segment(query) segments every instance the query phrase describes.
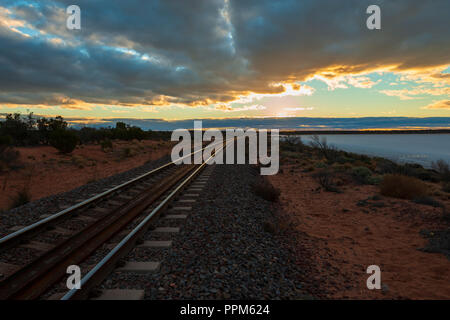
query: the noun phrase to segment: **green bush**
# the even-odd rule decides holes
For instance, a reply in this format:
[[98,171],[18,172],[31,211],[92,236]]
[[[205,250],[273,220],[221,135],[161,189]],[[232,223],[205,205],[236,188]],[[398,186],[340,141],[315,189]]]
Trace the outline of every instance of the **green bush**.
[[366,167],[362,166],[358,167],[354,167],[351,172],[352,177],[359,183],[362,184],[370,184],[370,178],[372,175],[372,171]]
[[53,132],[50,136],[50,145],[57,149],[59,151],[63,153],[71,153],[75,148],[78,142],[78,138],[76,134],[73,132],[68,130],[58,129]]
[[382,180],[382,176],[374,175],[373,175],[367,178],[367,184],[374,185],[378,185],[380,184]]

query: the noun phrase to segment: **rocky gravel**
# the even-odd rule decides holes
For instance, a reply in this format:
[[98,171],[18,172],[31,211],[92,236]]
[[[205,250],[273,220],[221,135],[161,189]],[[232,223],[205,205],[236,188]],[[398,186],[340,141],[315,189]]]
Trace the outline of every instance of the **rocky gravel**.
[[[121,272],[114,272],[102,283],[101,288],[125,288],[145,289],[145,299],[297,299],[312,298],[311,292],[319,288],[309,277],[310,267],[307,250],[303,252],[293,231],[285,226],[281,228],[283,219],[276,205],[255,195],[251,186],[261,179],[257,168],[247,165],[216,165],[205,169],[212,172],[207,184],[194,204],[186,219],[160,219],[156,222],[155,227],[167,226],[180,227],[180,232],[175,234],[156,234],[148,231],[144,240],[173,240],[173,246],[168,249],[136,248],[123,260],[130,261],[161,261],[161,268],[158,272],[140,274]],[[54,213],[83,199],[88,198],[113,186],[129,180],[167,162],[169,158],[165,157],[146,165],[81,187],[65,193],[38,200],[16,209],[0,213],[0,234],[6,234],[9,228],[19,225],[27,225],[38,220],[41,215]],[[17,265],[28,256],[35,255],[32,249],[19,248],[17,254]],[[83,275],[98,259],[94,257],[81,264]],[[66,291],[61,287],[48,293]],[[109,249],[101,248],[101,255],[106,254]],[[51,242],[55,239],[38,239],[44,242]],[[269,222],[274,228],[266,228]],[[300,260],[303,253],[306,260]]]
[[[130,261],[161,261],[161,270],[153,274],[137,274],[121,272],[114,272],[102,283],[102,288],[124,288],[145,289],[145,299],[302,299],[309,296],[303,287],[302,279],[306,277],[301,265],[297,264],[282,232],[266,232],[264,226],[269,221],[278,226],[276,208],[273,204],[258,197],[252,192],[252,185],[260,178],[259,171],[248,165],[216,165],[206,186],[186,219],[178,222],[180,233],[162,236],[148,231],[145,240],[173,240],[173,248],[163,249],[135,248],[125,260]],[[168,226],[168,220],[159,219],[156,226]]]

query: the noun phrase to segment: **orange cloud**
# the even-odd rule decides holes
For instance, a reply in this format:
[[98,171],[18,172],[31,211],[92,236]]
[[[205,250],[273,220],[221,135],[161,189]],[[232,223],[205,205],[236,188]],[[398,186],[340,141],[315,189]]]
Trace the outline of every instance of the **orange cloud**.
[[439,109],[450,110],[450,100],[442,100],[434,102],[433,103],[422,108],[423,109]]

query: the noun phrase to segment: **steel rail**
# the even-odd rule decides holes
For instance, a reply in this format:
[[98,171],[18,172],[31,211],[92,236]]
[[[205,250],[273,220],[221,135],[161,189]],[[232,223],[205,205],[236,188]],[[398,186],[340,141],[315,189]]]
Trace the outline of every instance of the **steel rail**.
[[38,258],[20,269],[4,280],[0,282],[0,300],[5,299],[33,299],[37,298],[47,290],[52,284],[56,282],[66,274],[67,265],[77,264],[81,262],[110,238],[119,232],[138,216],[140,216],[145,209],[178,184],[179,182],[196,168],[191,165],[187,165],[178,169],[174,174],[167,177],[156,185],[149,188],[141,192],[139,196],[106,215],[92,224],[78,232]]
[[[183,190],[186,185],[191,182],[196,175],[202,170],[215,155],[212,155],[204,162],[191,174],[181,183],[155,208],[128,234],[98,263],[81,279],[80,283],[81,289],[71,289],[59,300],[67,300],[87,298],[91,289],[101,281],[101,275],[108,273],[107,267],[111,268],[127,251],[124,251],[128,248],[133,246],[139,235],[146,231],[146,226],[149,224],[153,217],[157,216],[179,192]],[[225,148],[222,146],[218,151],[219,153]]]
[[[66,215],[76,210],[87,206],[91,204],[97,200],[101,199],[123,188],[143,179],[164,169],[172,165],[176,165],[174,161],[168,163],[130,180],[94,196],[63,210],[58,212],[16,231],[5,236],[0,239],[0,249],[12,244],[16,240],[21,236],[23,236],[27,233],[29,234],[38,229],[61,217]],[[202,150],[198,150],[180,158],[177,162],[193,155],[204,150],[205,148],[200,149]]]

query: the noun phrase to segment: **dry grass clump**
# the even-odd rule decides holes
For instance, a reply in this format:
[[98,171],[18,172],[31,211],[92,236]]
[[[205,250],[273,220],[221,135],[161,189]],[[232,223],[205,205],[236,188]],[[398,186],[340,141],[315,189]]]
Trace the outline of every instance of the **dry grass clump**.
[[415,199],[427,196],[428,192],[428,188],[426,184],[422,181],[416,178],[395,174],[389,174],[384,176],[382,180],[380,186],[380,192],[382,195],[392,197],[404,199]]
[[340,191],[336,188],[335,183],[335,173],[328,169],[324,169],[312,175],[316,180],[326,191],[333,192],[337,192]]
[[278,202],[280,194],[280,190],[276,188],[269,182],[265,179],[263,179],[263,180],[253,185],[253,190],[256,195],[268,201],[274,202]]

